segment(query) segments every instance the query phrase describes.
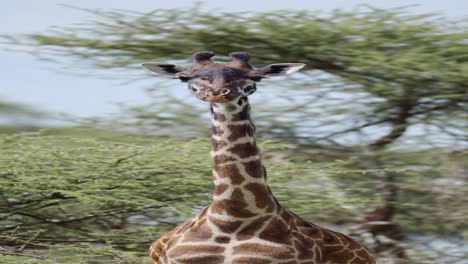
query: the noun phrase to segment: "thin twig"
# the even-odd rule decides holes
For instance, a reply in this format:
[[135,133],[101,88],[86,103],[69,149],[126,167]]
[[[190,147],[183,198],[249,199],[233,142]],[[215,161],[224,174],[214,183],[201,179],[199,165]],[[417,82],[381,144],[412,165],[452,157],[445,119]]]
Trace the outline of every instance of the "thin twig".
[[0,254],[3,255],[9,255],[18,256],[34,258],[38,259],[45,260],[48,258],[44,256],[33,255],[21,253],[16,252],[6,251],[0,250]]
[[121,158],[120,158],[117,160],[116,161],[113,165],[113,166],[117,166],[120,163],[135,156],[139,155],[143,153],[143,151],[138,151],[140,152],[136,152],[128,156]]

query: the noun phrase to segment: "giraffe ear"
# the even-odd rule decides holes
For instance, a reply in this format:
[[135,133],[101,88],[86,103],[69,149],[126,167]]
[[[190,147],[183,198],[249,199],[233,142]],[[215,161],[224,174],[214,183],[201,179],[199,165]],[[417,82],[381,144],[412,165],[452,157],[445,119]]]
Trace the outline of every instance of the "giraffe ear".
[[301,69],[306,65],[302,63],[277,63],[275,64],[271,64],[260,68],[255,70],[265,77],[268,76],[275,76],[291,74]]
[[146,64],[142,64],[142,66],[154,73],[161,75],[177,77],[184,75],[179,73],[181,73],[188,70],[187,68],[173,64],[162,64],[148,63],[144,63]]

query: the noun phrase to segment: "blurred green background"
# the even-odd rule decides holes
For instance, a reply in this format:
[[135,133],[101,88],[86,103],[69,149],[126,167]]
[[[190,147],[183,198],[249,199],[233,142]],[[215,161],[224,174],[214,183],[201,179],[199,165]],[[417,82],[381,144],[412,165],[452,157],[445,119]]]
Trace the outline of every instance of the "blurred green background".
[[[290,77],[277,77],[262,81],[252,99],[253,115],[272,190],[281,203],[308,220],[353,235],[378,253],[380,263],[468,263],[468,202],[468,133],[468,30],[466,17],[427,12],[430,5],[398,7],[395,3],[381,6],[341,4],[343,9],[324,8],[322,13],[310,2],[297,1],[298,5],[265,7],[235,5],[230,10],[187,1],[172,8],[164,5],[141,6],[145,11],[121,10],[112,5],[100,9],[83,7],[87,1],[74,1],[74,6],[60,6],[58,10],[79,14],[72,23],[20,34],[8,28],[0,37],[3,60],[0,102],[0,263],[149,263],[146,251],[150,243],[209,203],[211,194],[211,177],[208,105],[191,97],[184,85],[175,80],[154,77],[139,67],[142,62],[174,62],[189,66],[192,52],[209,49],[218,54],[216,60],[225,60],[229,52],[243,50],[252,53],[252,64],[259,66],[279,62],[300,62],[308,64],[306,69]],[[61,13],[59,19],[72,21]]]

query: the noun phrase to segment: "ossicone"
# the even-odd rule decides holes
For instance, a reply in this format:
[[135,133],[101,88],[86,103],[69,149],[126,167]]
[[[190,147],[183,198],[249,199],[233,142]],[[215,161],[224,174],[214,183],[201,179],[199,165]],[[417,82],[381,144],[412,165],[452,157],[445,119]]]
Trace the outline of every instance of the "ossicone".
[[251,57],[249,53],[243,51],[239,51],[237,52],[233,52],[228,55],[232,58],[232,61],[228,63],[234,67],[248,69],[252,69],[252,67],[249,63],[249,61]]
[[193,61],[194,65],[202,65],[213,64],[213,62],[211,60],[212,57],[215,56],[215,53],[211,51],[201,51],[193,54]]

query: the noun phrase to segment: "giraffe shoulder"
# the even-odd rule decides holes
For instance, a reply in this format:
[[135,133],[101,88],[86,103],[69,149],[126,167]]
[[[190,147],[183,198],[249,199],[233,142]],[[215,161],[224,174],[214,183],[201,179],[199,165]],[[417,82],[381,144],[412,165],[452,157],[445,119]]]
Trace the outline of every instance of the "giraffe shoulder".
[[159,260],[164,258],[167,251],[180,235],[189,229],[194,225],[195,221],[191,219],[187,221],[182,223],[164,235],[156,241],[152,243],[149,249],[149,254],[153,262],[154,263],[158,263]]
[[339,264],[340,263],[347,263],[349,262],[342,262],[352,260],[352,264],[375,264],[375,259],[373,255],[368,248],[361,243],[352,238],[351,237],[341,233],[323,228],[322,227],[323,239],[323,243],[324,247],[323,256],[325,263],[328,261]]

